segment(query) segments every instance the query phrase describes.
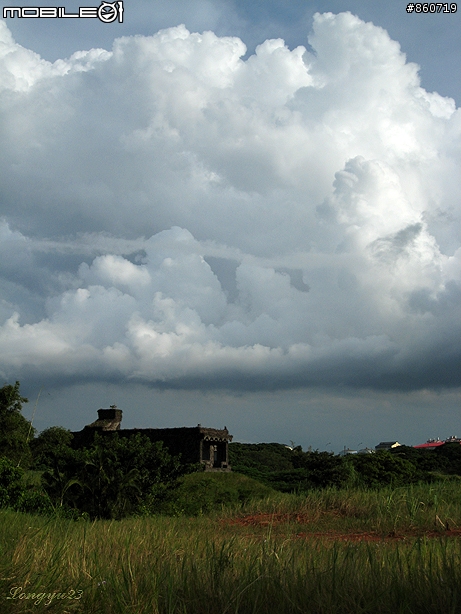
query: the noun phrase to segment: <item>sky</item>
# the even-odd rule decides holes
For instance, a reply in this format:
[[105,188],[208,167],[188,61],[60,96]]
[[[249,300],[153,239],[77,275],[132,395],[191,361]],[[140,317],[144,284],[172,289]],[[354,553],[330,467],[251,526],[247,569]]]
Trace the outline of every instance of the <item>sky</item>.
[[[240,0],[124,1],[123,18],[110,23],[88,18],[3,18],[0,30],[0,383],[19,382],[30,402],[23,411],[39,431],[56,424],[77,431],[96,418],[96,409],[115,404],[124,411],[123,427],[227,426],[235,441],[292,443],[321,450],[369,447],[390,439],[413,446],[431,437],[461,436],[460,327],[461,278],[460,205],[461,60],[460,13],[408,14],[406,2]],[[53,7],[24,0],[19,4],[1,2],[2,7]],[[79,9],[78,1],[64,3],[68,14]]]

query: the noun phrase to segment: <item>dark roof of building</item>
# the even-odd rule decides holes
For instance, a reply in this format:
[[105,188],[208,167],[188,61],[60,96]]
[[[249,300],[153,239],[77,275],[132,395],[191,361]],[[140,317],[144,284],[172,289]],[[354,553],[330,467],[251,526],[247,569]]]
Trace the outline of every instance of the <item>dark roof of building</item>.
[[122,420],[122,410],[118,409],[115,405],[110,407],[110,409],[102,409],[102,408],[98,410],[98,419],[92,423],[85,426],[85,429],[93,429],[105,431],[115,431],[120,429],[120,425]]
[[232,441],[233,436],[229,434],[227,427],[223,429],[219,429],[204,427],[198,425],[194,427],[181,427],[159,428],[144,428],[126,429],[126,431],[141,432],[146,432],[172,435],[173,436],[177,435],[178,436],[182,433],[186,432],[190,434],[195,433],[199,436],[208,441]]
[[204,427],[200,424],[194,427],[158,428],[143,428],[125,429],[121,430],[122,410],[113,405],[108,409],[98,409],[98,419],[90,424],[86,425],[83,430],[86,432],[91,431],[103,431],[105,432],[118,431],[125,433],[132,432],[142,432],[177,437],[186,432],[190,435],[194,434],[199,439],[203,439],[206,441],[232,441],[233,436],[229,434],[227,427],[223,429],[219,429]]

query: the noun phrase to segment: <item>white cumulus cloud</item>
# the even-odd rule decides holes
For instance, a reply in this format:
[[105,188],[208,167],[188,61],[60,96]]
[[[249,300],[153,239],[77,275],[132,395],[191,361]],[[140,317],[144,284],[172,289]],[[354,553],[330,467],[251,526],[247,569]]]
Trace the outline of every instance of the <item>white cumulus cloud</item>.
[[271,389],[320,384],[403,389],[459,385],[460,282],[460,112],[451,100],[421,89],[416,65],[410,64],[386,31],[349,14],[316,14],[309,40],[312,52],[301,46],[290,50],[281,39],[265,40],[246,61],[244,43],[236,37],[217,37],[213,32],[191,33],[182,25],[145,36],[117,38],[111,51],[93,49],[50,63],[15,43],[4,22],[0,22],[1,127],[0,176],[1,221],[0,230],[0,374],[6,379],[34,374],[59,380],[139,381],[166,387]]

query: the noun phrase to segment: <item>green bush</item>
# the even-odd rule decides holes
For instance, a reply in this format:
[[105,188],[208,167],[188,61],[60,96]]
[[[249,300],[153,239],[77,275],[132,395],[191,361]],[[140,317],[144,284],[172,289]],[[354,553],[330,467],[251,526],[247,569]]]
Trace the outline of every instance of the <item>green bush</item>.
[[229,461],[234,470],[249,475],[254,469],[257,473],[262,467],[265,473],[275,471],[289,470],[293,468],[292,458],[293,454],[292,450],[286,446],[278,443],[241,444],[236,442],[229,444]]
[[61,455],[56,457],[52,468],[44,473],[43,482],[45,490],[56,507],[61,508],[74,509],[86,514],[91,518],[118,519],[136,513],[145,506],[145,500],[149,499],[149,507],[164,498],[164,492],[186,469],[177,458],[171,456],[161,442],[151,442],[148,437],[140,433],[130,437],[120,437],[114,432],[109,438],[97,434],[89,447],[76,450],[66,447],[62,448]]
[[44,514],[48,515],[53,513],[54,509],[50,498],[36,481],[36,478],[34,484],[30,483],[30,475],[26,475],[22,469],[14,465],[11,460],[4,458],[0,458],[0,508],[11,508],[17,511],[35,514]]
[[11,460],[3,456],[0,460],[0,507],[15,507],[23,494],[24,486],[22,482],[23,474],[23,470],[15,466]]
[[438,462],[438,468],[441,469],[450,474],[454,474],[461,475],[461,446],[459,443],[451,442],[443,445],[432,451]]
[[43,431],[34,439],[30,443],[31,453],[32,451],[33,467],[37,470],[53,469],[56,459],[66,455],[71,447],[73,438],[72,433],[68,430],[58,426],[53,426]]
[[28,441],[34,432],[30,422],[21,415],[22,405],[28,402],[27,398],[21,396],[19,388],[21,386],[17,380],[14,385],[5,384],[0,390],[0,456],[4,456],[12,460],[15,464],[19,464],[24,467],[28,467],[31,461],[31,453]]
[[350,455],[346,457],[346,461],[353,469],[355,473],[354,480],[356,486],[363,486],[367,488],[377,488],[389,485],[396,486],[402,486],[419,481],[424,476],[413,463],[385,451],[374,454],[362,455]]
[[390,485],[399,486],[419,482],[433,482],[448,476],[461,476],[461,447],[458,443],[441,445],[436,451],[421,450],[403,446],[391,451],[381,452],[374,454],[341,456],[326,452],[312,451],[305,452],[298,446],[294,450],[280,444],[233,444],[229,446],[230,461],[234,471],[244,474],[282,492],[306,492],[313,489],[334,487],[338,488],[357,487],[374,489]]
[[304,453],[299,446],[293,449],[281,444],[233,444],[229,445],[230,461],[233,470],[259,481],[277,490],[284,492],[305,492],[313,488],[338,487],[345,487],[350,481],[352,472],[350,466],[344,462],[344,458],[328,452],[309,451]]
[[25,489],[18,498],[14,507],[18,511],[26,513],[48,515],[53,514],[55,510],[49,497],[42,489],[32,488],[34,489]]
[[235,473],[204,472],[189,474],[179,479],[176,488],[169,491],[162,504],[157,510],[164,514],[194,516],[211,513],[215,511],[221,511],[224,506],[233,505],[241,505],[253,499],[261,499],[273,492],[270,488],[250,478]]

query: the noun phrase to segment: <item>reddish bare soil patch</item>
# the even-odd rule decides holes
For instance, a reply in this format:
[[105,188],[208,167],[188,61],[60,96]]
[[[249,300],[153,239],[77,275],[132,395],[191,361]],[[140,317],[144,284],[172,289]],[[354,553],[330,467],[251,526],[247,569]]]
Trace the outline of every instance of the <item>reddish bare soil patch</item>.
[[261,513],[234,518],[226,521],[229,524],[244,526],[271,526],[292,523],[302,524],[306,525],[312,522],[312,518],[306,514],[299,514],[293,513],[279,514]]
[[[421,537],[433,538],[448,537],[450,538],[461,537],[461,529],[431,530],[425,530],[409,528],[406,530],[393,531],[387,534],[372,532],[342,532],[338,531],[308,532],[303,531],[298,533],[293,533],[292,537],[302,539],[311,539],[318,538],[339,541],[351,541],[355,542],[362,541],[372,542],[405,540],[405,539]],[[281,527],[288,524],[297,524],[306,526],[312,522],[312,518],[305,514],[276,514],[262,513],[233,518],[223,521],[225,524],[246,527],[260,527],[264,528],[273,527]]]

